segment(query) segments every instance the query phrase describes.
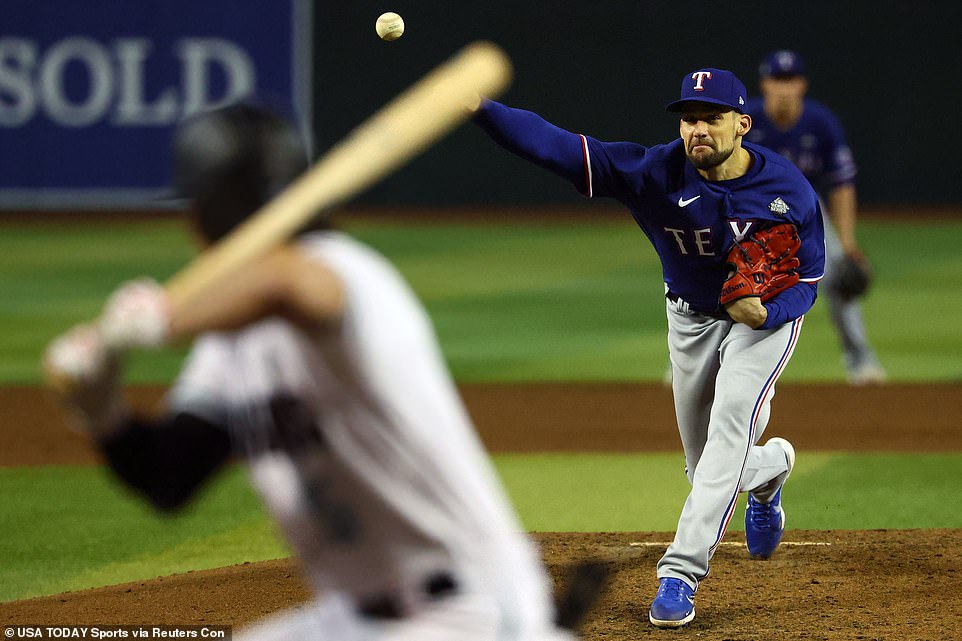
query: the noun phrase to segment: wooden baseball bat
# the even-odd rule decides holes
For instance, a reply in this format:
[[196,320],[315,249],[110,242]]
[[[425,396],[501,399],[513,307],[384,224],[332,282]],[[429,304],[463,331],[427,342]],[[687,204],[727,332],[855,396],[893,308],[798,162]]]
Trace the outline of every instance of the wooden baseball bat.
[[510,61],[502,50],[489,42],[479,41],[467,46],[398,96],[360,125],[292,184],[221,241],[204,252],[172,277],[164,286],[174,310],[188,304],[205,288],[289,238],[324,211],[353,197],[402,165],[469,117],[468,104],[477,103],[477,95],[492,96],[500,94],[510,82],[512,74]]

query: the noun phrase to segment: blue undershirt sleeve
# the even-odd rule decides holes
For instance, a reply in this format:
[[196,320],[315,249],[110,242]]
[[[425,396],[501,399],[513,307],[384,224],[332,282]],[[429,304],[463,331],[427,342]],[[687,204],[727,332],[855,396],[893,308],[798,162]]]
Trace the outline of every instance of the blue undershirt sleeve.
[[782,292],[769,301],[763,304],[768,312],[767,320],[759,329],[771,329],[787,322],[797,319],[810,310],[817,297],[817,284],[804,282],[796,284]]
[[572,183],[582,193],[588,192],[584,145],[582,136],[560,128],[548,122],[533,112],[509,107],[491,100],[484,100],[473,120],[500,145],[520,157],[551,171]]

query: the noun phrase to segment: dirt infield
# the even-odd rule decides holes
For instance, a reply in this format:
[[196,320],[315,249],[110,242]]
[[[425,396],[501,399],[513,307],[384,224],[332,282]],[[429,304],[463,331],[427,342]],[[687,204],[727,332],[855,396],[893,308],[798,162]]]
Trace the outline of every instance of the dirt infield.
[[[668,632],[651,628],[644,616],[655,587],[654,567],[671,536],[666,533],[536,534],[544,557],[559,587],[563,584],[563,568],[574,560],[597,556],[617,570],[610,589],[584,628],[585,640],[606,641],[665,637],[738,641],[826,640],[907,641],[962,639],[962,530],[868,531],[864,532],[788,531],[784,548],[769,562],[749,562],[739,533],[731,533],[715,557],[712,576],[700,586],[696,621],[682,631]],[[617,451],[678,450],[670,393],[659,385],[465,385],[460,389],[487,446],[495,451]],[[303,601],[308,596],[295,567],[287,559],[187,574],[0,605],[0,624],[243,624]],[[800,450],[962,451],[962,385],[855,387],[819,385],[784,386],[779,389],[769,431],[789,437]],[[97,460],[82,438],[64,431],[59,411],[40,391],[32,388],[0,388],[0,465],[87,464]],[[135,401],[149,405],[157,402],[160,388],[134,390]]]
[[[673,405],[670,390],[658,384],[531,384],[465,384],[459,388],[486,446],[493,452],[579,451],[678,451],[681,445],[674,425]],[[893,385],[857,388],[827,385],[779,385],[773,404],[773,416],[767,432],[787,437],[801,450],[892,451],[962,451],[962,385]],[[46,392],[34,387],[0,387],[0,465],[83,464],[98,461],[85,438],[64,429],[63,414]],[[164,388],[146,387],[129,390],[132,403],[148,409],[158,403]]]
[[[664,533],[535,534],[558,588],[563,589],[564,568],[571,559],[603,558],[615,571],[610,588],[582,628],[585,641],[623,641],[643,639],[710,639],[720,641],[787,641],[791,640],[872,641],[943,641],[962,638],[962,531],[860,531],[856,532],[790,531],[783,548],[768,562],[749,561],[739,534],[731,534],[715,556],[712,576],[703,583],[698,595],[696,620],[684,630],[672,632],[655,629],[646,620],[647,604],[657,585],[653,570],[671,535]],[[309,596],[291,560],[277,560],[180,575],[0,605],[0,624],[96,625],[125,624],[198,624],[239,626],[303,602]]]

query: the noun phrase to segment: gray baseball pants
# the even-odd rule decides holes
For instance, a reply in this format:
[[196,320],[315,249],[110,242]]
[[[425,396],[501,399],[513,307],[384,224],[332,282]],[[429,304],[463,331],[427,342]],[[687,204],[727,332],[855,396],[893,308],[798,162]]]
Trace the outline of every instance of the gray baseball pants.
[[878,366],[878,360],[868,341],[861,310],[861,305],[858,299],[847,300],[838,293],[834,285],[833,276],[840,261],[845,255],[833,225],[823,206],[823,218],[825,233],[826,253],[825,276],[821,284],[820,292],[826,300],[830,317],[838,335],[842,347],[844,364],[850,375],[865,366]]
[[770,330],[753,330],[746,325],[693,312],[683,300],[673,301],[667,301],[668,339],[673,378],[672,384],[677,421],[686,459],[686,473],[692,488],[680,516],[674,540],[657,566],[657,576],[680,578],[694,588],[708,574],[710,561],[734,512],[738,493],[750,491],[761,501],[768,501],[789,471],[783,450],[777,446],[766,447],[757,445],[767,425],[776,382],[789,360],[796,344],[804,317]]

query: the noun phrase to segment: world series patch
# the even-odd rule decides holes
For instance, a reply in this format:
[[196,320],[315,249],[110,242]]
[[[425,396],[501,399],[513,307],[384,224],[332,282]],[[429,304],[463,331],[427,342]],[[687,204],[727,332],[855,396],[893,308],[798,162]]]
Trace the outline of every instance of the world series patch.
[[780,215],[784,215],[788,213],[789,209],[788,205],[778,196],[775,200],[770,203],[769,208],[773,213]]

